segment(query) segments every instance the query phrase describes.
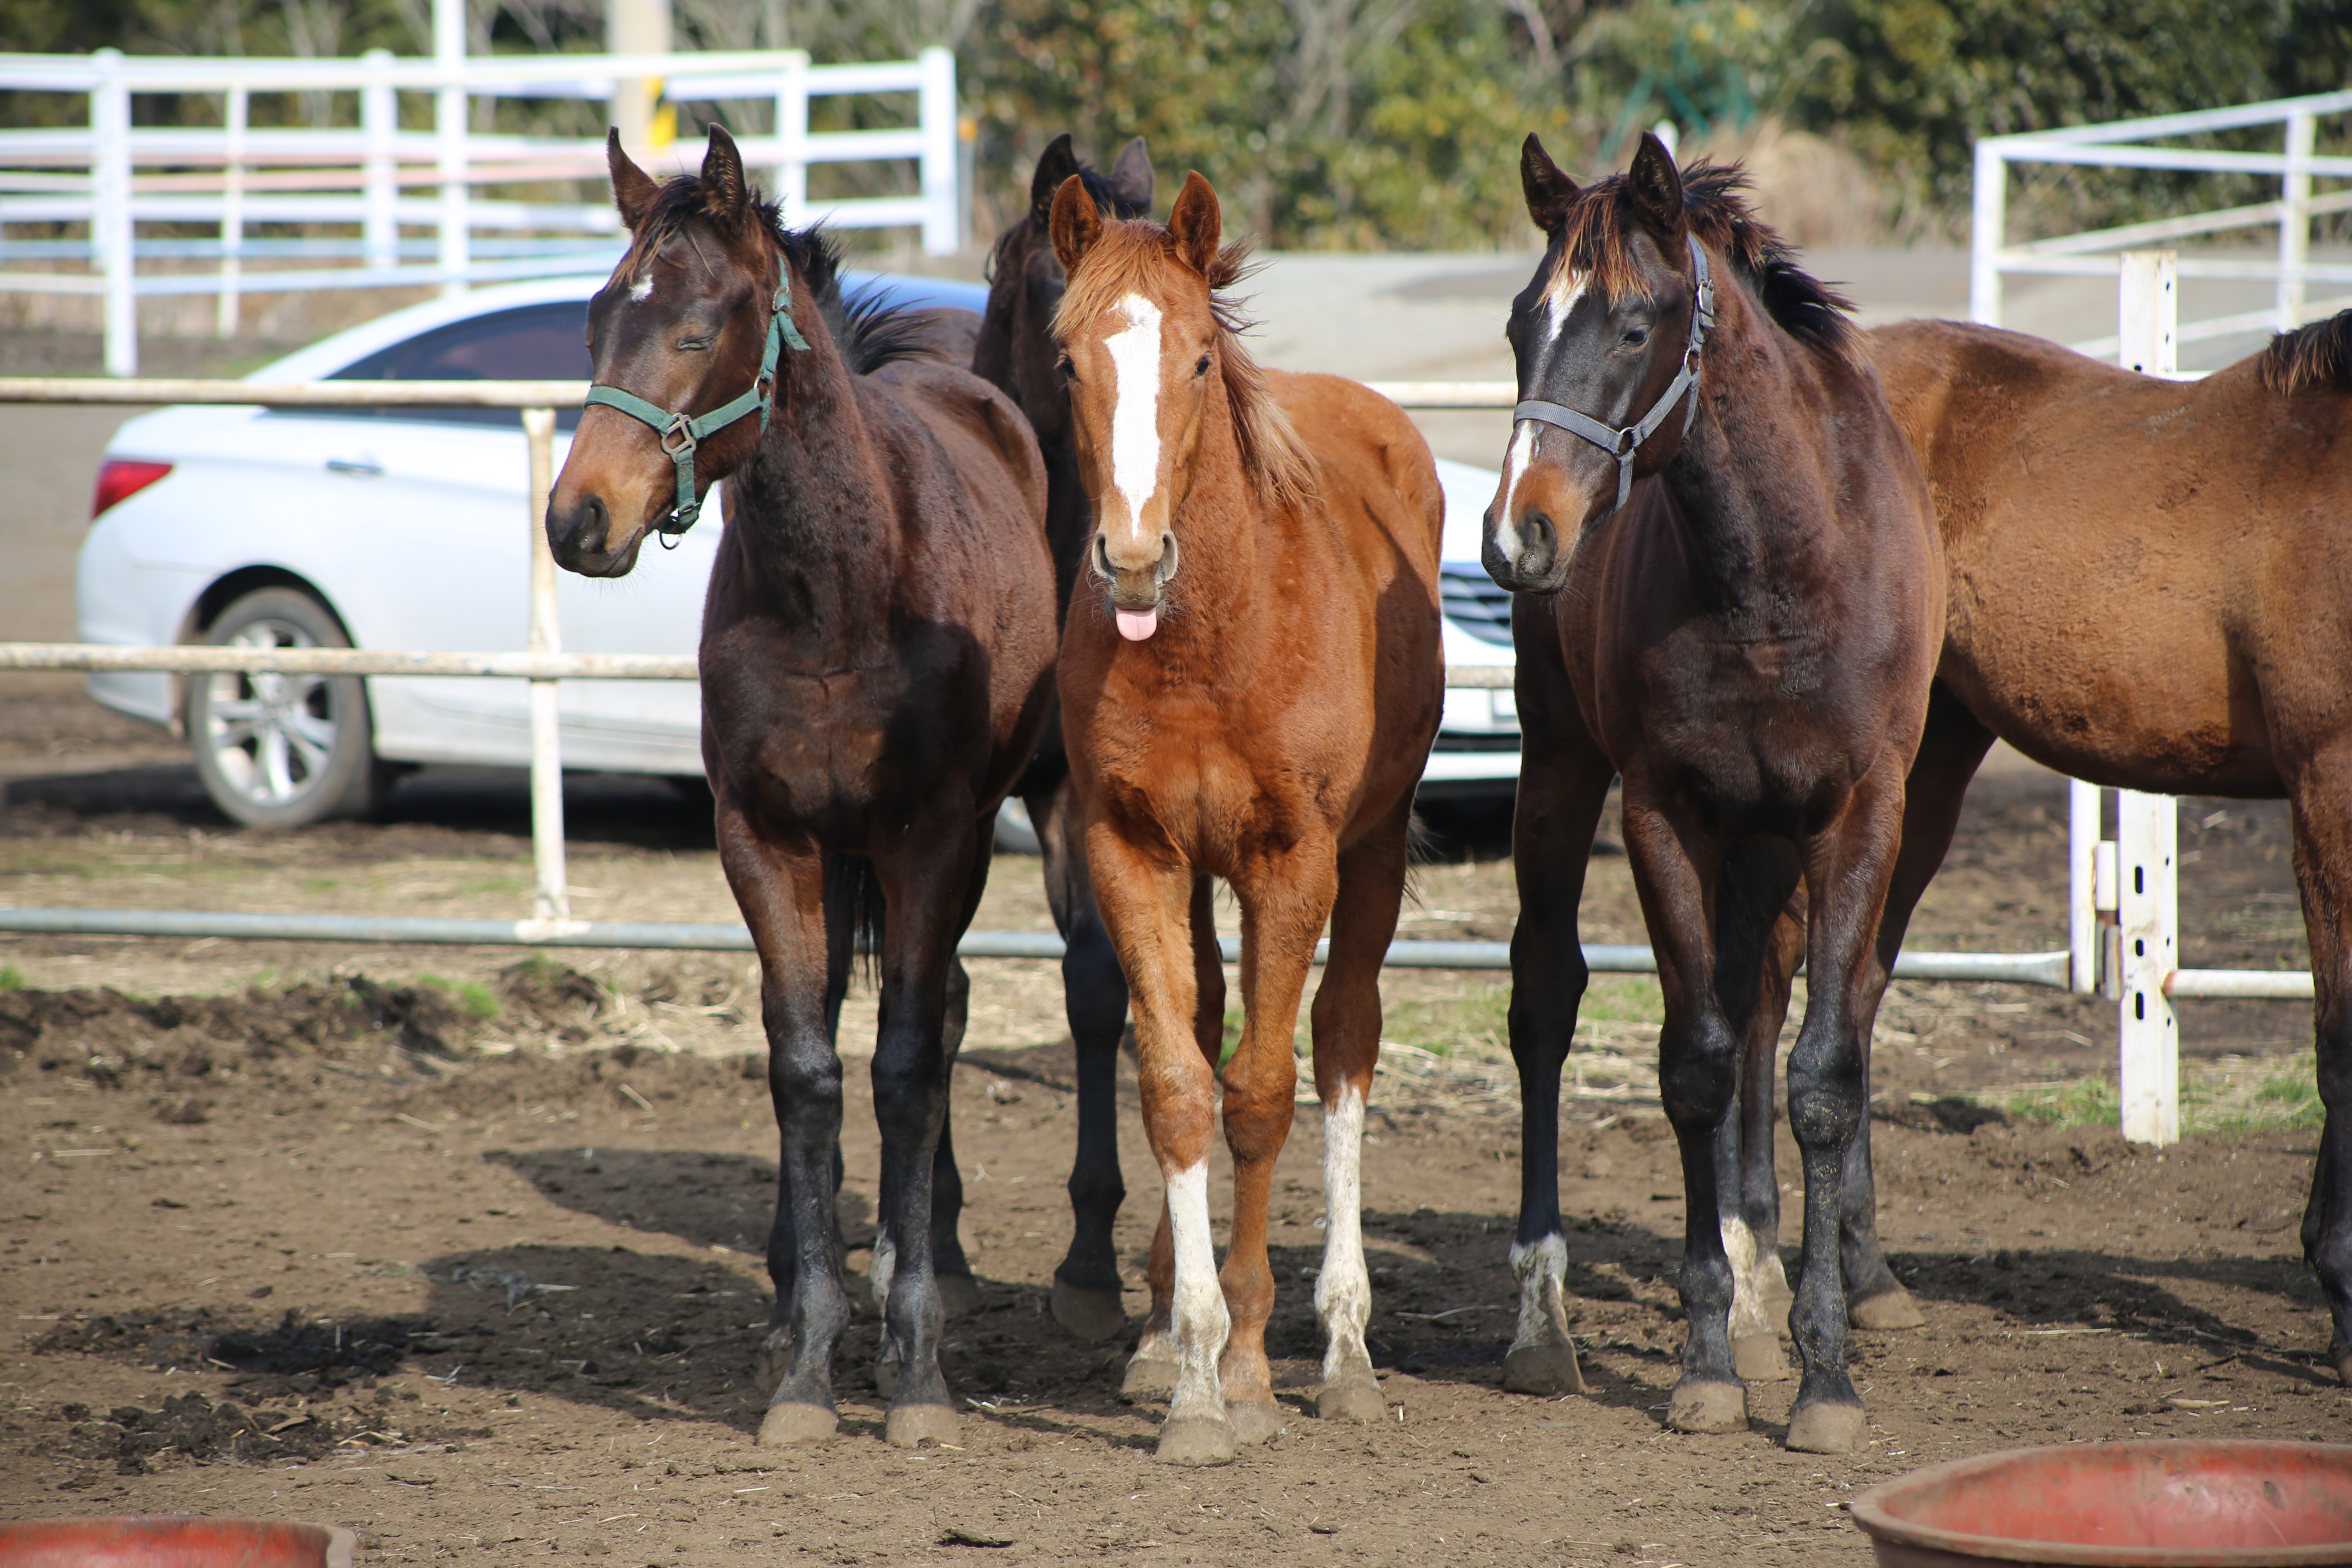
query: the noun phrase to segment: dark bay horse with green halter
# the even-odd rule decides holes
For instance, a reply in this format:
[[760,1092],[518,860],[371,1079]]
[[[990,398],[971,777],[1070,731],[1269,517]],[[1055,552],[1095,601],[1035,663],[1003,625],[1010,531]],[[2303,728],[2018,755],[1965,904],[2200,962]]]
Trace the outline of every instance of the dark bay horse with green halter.
[[[1055,1271],[1051,1308],[1060,1325],[1085,1340],[1106,1340],[1126,1326],[1112,1230],[1125,1192],[1118,1161],[1116,1068],[1128,1004],[1127,986],[1094,898],[1086,858],[1084,830],[1056,713],[1015,793],[1024,801],[1038,836],[1049,906],[1067,945],[1062,965],[1067,1022],[1075,1047],[1077,1109],[1076,1154],[1068,1184],[1075,1226],[1067,1256]],[[1143,139],[1130,141],[1106,176],[1082,164],[1065,132],[1048,144],[1033,173],[1027,211],[1001,235],[989,258],[990,295],[973,356],[972,370],[1003,389],[1026,414],[1037,437],[1047,480],[1046,531],[1055,567],[1059,605],[1065,616],[1094,531],[1094,511],[1079,474],[1067,392],[1050,327],[1067,282],[1050,236],[1050,208],[1064,182],[1076,177],[1106,219],[1125,220],[1149,215],[1154,181]]]
[[[1790,1116],[1805,1163],[1804,1264],[1790,1322],[1804,1368],[1786,1440],[1792,1449],[1843,1453],[1862,1440],[1864,1415],[1843,1361],[1848,1321],[1838,1242],[1843,1167],[1864,1116],[1869,1021],[1884,978],[1874,955],[1944,618],[1942,564],[1926,484],[1835,297],[1805,274],[1740,200],[1738,173],[1700,164],[1685,173],[1646,135],[1630,172],[1580,189],[1529,136],[1522,152],[1523,190],[1549,250],[1509,319],[1521,399],[1484,547],[1489,572],[1522,596],[1514,618],[1524,751],[1514,838],[1522,913],[1514,937],[1510,1041],[1528,1108],[1553,1106],[1586,979],[1576,910],[1595,827],[1613,775],[1622,775],[1623,838],[1657,957],[1664,1004],[1659,1079],[1684,1164],[1688,1215],[1679,1286],[1690,1329],[1667,1421],[1685,1432],[1738,1428],[1748,1420],[1730,1329],[1739,1215],[1721,1213],[1718,1192],[1738,1163],[1739,1087],[1759,1073],[1750,1026],[1776,921],[1800,882],[1808,891],[1809,1007],[1789,1066]],[[1573,1354],[1561,1317],[1555,1114],[1526,1117],[1523,1207],[1512,1258],[1524,1281],[1519,1358],[1551,1361],[1554,1380],[1574,1387]]]
[[594,577],[626,574],[648,531],[682,527],[712,481],[727,479],[727,520],[708,593],[700,648],[703,742],[721,861],[760,953],[771,1090],[781,1131],[779,1205],[767,1260],[777,1291],[766,1357],[781,1373],[759,1438],[764,1445],[821,1439],[835,1431],[831,1357],[849,1318],[835,1211],[843,1084],[834,1036],[856,946],[870,938],[878,971],[881,1020],[871,1072],[883,1146],[882,1228],[897,1257],[887,1290],[885,1358],[898,1369],[885,1434],[895,1444],[952,1439],[959,1419],[940,1367],[933,1192],[962,1005],[954,948],[982,897],[996,809],[1032,756],[1052,700],[1055,632],[1053,570],[1044,537],[1045,477],[1026,421],[1001,393],[935,352],[942,333],[917,317],[843,310],[835,250],[820,234],[782,229],[774,208],[748,186],[736,144],[714,125],[701,174],[656,184],[610,143],[615,201],[633,244],[588,313],[596,386],[549,504],[547,532],[560,564]]

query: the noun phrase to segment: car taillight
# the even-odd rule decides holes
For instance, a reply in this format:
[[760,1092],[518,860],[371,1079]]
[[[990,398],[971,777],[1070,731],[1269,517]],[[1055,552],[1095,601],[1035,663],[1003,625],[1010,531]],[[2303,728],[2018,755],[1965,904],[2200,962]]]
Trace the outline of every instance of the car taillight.
[[104,462],[98,477],[91,513],[93,520],[122,501],[167,476],[173,469],[173,464],[142,460],[109,458]]

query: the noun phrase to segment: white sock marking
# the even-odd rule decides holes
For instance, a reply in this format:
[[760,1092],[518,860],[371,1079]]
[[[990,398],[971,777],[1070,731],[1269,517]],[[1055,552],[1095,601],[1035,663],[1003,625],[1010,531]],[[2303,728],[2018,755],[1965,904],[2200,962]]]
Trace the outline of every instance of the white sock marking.
[[869,1282],[871,1298],[877,1310],[887,1312],[888,1298],[895,1275],[896,1262],[895,1240],[887,1231],[877,1237],[872,1250],[869,1269]]
[[1365,1096],[1354,1086],[1343,1086],[1325,1119],[1326,1252],[1314,1295],[1318,1317],[1327,1337],[1325,1379],[1328,1384],[1349,1371],[1370,1371],[1362,1334],[1369,1321],[1370,1290],[1361,1238],[1360,1151],[1365,1111]]
[[1167,1197],[1173,1242],[1174,1275],[1171,1322],[1179,1369],[1169,1417],[1201,1415],[1224,1418],[1218,1364],[1230,1331],[1230,1318],[1216,1269],[1210,1227],[1204,1160],[1167,1178]]
[[1719,1231],[1734,1280],[1734,1296],[1729,1313],[1729,1332],[1736,1338],[1771,1333],[1772,1328],[1762,1300],[1763,1279],[1756,1238],[1749,1226],[1741,1218],[1727,1216],[1719,1219]]
[[1127,503],[1131,522],[1139,528],[1145,507],[1156,489],[1160,455],[1157,405],[1160,374],[1160,310],[1152,300],[1130,293],[1118,307],[1128,327],[1104,340],[1113,368],[1113,402],[1111,462],[1114,486]]
[[1570,1344],[1564,1312],[1565,1242],[1563,1237],[1554,1233],[1529,1246],[1514,1241],[1509,1249],[1509,1261],[1520,1285],[1520,1309],[1512,1348]]

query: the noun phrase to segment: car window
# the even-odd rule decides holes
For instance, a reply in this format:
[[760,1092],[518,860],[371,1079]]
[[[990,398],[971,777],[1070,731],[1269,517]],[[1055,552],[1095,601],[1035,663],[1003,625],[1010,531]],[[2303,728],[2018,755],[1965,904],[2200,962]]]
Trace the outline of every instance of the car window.
[[[509,310],[434,329],[371,354],[329,377],[337,380],[591,380],[592,365],[585,345],[585,302],[564,302]],[[520,416],[510,408],[457,408],[352,411],[379,416],[515,427]],[[575,407],[558,411],[558,429],[568,431],[576,426],[581,410]]]

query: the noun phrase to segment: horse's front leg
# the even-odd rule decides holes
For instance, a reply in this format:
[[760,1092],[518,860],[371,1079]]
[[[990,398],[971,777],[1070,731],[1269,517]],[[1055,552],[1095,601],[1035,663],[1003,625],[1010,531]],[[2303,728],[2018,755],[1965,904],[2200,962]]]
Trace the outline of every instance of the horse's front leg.
[[1565,1304],[1566,1245],[1558,1194],[1559,1087],[1590,974],[1581,952],[1578,912],[1596,829],[1615,769],[1591,738],[1556,649],[1524,638],[1517,684],[1525,746],[1513,827],[1514,863],[1520,909],[1511,944],[1512,987],[1507,1026],[1522,1098],[1522,1189],[1517,1226],[1508,1254],[1521,1293],[1517,1329],[1504,1363],[1504,1387],[1542,1396],[1582,1392],[1583,1383],[1567,1321]]
[[952,1062],[946,1026],[955,945],[978,900],[986,874],[985,845],[960,820],[909,833],[907,848],[876,860],[888,911],[880,957],[880,1009],[872,1080],[890,1205],[884,1223],[899,1247],[885,1308],[885,1331],[898,1367],[886,1419],[886,1438],[896,1447],[954,1440],[960,1424],[938,1358],[943,1312],[934,1256],[934,1175],[950,1095]]
[[769,1045],[769,1082],[780,1134],[779,1208],[770,1240],[768,1268],[779,1291],[761,1361],[775,1381],[758,1441],[765,1447],[823,1440],[838,1428],[830,1380],[833,1351],[851,1315],[835,1240],[842,1076],[830,1026],[848,960],[846,931],[829,934],[824,894],[824,863],[821,854],[789,852],[761,839],[722,791],[715,822],[721,861],[761,957],[763,1024]]
[[1748,1421],[1746,1389],[1737,1372],[1727,1325],[1734,1284],[1721,1234],[1717,1162],[1719,1131],[1734,1102],[1740,1043],[1716,994],[1713,896],[1721,847],[1664,816],[1639,779],[1627,777],[1622,809],[1626,846],[1656,957],[1664,1005],[1659,1066],[1662,1099],[1677,1140],[1685,1188],[1686,1226],[1678,1285],[1688,1327],[1680,1377],[1670,1397],[1666,1425],[1684,1433],[1741,1430]]
[[1792,1451],[1849,1453],[1863,1440],[1865,1420],[1860,1396],[1845,1367],[1848,1315],[1840,1247],[1846,1161],[1865,1116],[1868,1041],[1863,1027],[1885,979],[1874,951],[1877,931],[1899,843],[1904,792],[1896,764],[1884,763],[1856,784],[1837,821],[1802,847],[1809,905],[1807,1009],[1789,1065],[1789,1109],[1805,1174],[1802,1265],[1790,1322],[1803,1369],[1785,1441]]
[[2315,1014],[2317,1088],[2326,1112],[2301,1232],[2305,1255],[2328,1299],[2332,1323],[2328,1357],[2342,1382],[2352,1385],[2352,823],[2345,803],[2352,797],[2352,736],[2338,737],[2299,770],[2290,785],[2294,812],[2294,865],[2303,903],[2315,987]]

